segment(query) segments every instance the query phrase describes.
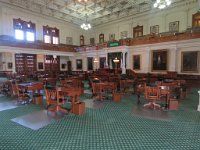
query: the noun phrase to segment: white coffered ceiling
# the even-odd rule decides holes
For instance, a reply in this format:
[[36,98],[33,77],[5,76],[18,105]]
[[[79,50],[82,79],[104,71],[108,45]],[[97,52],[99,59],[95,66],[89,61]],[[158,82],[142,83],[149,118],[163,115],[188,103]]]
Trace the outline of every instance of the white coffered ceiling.
[[[86,2],[80,2],[77,0],[0,0],[0,2],[2,2],[8,5],[12,5],[25,9],[38,13],[61,19],[65,21],[71,22],[79,25],[83,23],[86,19],[94,26],[102,24],[108,22],[112,21],[129,16],[132,16],[141,13],[145,12],[152,11],[153,7],[153,5],[156,0],[89,0]],[[194,2],[196,0],[172,0],[172,5],[169,7],[176,7],[180,5],[178,4],[186,4],[190,2]]]

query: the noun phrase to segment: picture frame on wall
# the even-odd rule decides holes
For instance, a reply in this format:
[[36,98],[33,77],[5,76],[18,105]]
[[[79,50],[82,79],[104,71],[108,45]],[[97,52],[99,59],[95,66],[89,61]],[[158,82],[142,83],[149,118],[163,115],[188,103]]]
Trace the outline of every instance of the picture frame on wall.
[[122,31],[121,34],[121,39],[126,39],[128,36],[128,31]]
[[179,30],[179,21],[173,21],[175,22],[170,22],[169,25],[169,32],[178,32]]
[[99,35],[99,43],[103,43],[104,41],[104,34],[102,33],[100,34]]
[[71,45],[73,45],[73,41],[72,37],[66,37],[66,44]]
[[77,59],[76,62],[76,66],[77,70],[82,70],[82,59]]
[[159,32],[159,25],[153,25],[155,26],[150,26],[150,34],[158,34]]
[[167,71],[168,63],[168,51],[166,50],[153,50],[152,53],[152,71]]
[[95,44],[95,39],[94,38],[90,38],[90,43],[91,45]]
[[106,57],[100,57],[100,68],[104,68],[107,67],[106,64]]
[[8,69],[12,69],[13,67],[13,63],[12,62],[8,62],[7,66],[8,64]]
[[199,67],[199,60],[200,62],[199,58],[200,60],[199,55],[200,55],[198,51],[194,51],[188,52],[188,51],[186,52],[182,52],[181,55],[181,70],[182,72],[186,72],[195,73],[199,71],[198,69]]
[[61,68],[64,69],[66,69],[66,64],[61,64]]
[[115,40],[115,34],[113,33],[114,34],[109,34],[109,41],[111,41]]
[[87,57],[87,66],[88,70],[93,70],[93,57]]
[[140,70],[140,63],[141,65],[140,60],[141,60],[140,57],[142,56],[138,55],[133,55],[133,69],[136,70]]
[[44,65],[43,62],[38,62],[38,70],[43,70],[44,69]]

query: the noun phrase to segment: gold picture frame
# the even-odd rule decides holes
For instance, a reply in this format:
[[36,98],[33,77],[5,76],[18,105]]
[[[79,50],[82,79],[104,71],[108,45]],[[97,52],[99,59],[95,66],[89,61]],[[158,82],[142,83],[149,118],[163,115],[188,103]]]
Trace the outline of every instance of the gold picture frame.
[[82,59],[77,59],[76,62],[76,66],[77,70],[82,70]]
[[115,34],[113,33],[114,34],[109,34],[109,41],[114,41],[115,39]]
[[153,50],[152,53],[152,58],[151,56],[152,60],[152,64],[151,62],[152,67],[152,71],[162,71],[160,72],[165,71],[167,71],[168,67],[168,50],[164,49],[165,50]]
[[150,26],[150,34],[158,34],[159,32],[159,25],[153,25],[155,26]]
[[173,21],[175,22],[170,22],[169,25],[169,32],[179,32],[179,21]]
[[200,61],[199,59],[200,55],[198,51],[184,51],[186,52],[182,52],[181,55],[181,72],[184,72],[195,73],[199,72],[199,61]]
[[136,70],[140,70],[141,68],[141,55],[133,55],[133,69]]

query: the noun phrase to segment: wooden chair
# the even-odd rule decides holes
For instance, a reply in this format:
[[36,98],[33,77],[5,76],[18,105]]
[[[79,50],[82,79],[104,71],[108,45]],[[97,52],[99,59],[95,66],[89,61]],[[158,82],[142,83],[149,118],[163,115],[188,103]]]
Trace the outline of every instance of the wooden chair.
[[64,103],[64,101],[62,98],[61,100],[59,96],[59,99],[57,95],[57,90],[53,89],[47,89],[45,88],[46,101],[47,107],[47,111],[57,111],[55,112],[60,111],[66,113],[67,113],[67,110],[61,107]]
[[165,108],[167,108],[168,110],[169,104],[170,90],[170,86],[168,86],[160,85],[160,95],[161,103],[164,98],[165,102]]
[[160,100],[160,90],[159,86],[147,86],[145,83],[145,90],[144,95],[145,93],[145,99],[152,101],[146,104],[144,104],[144,107],[148,106],[149,107],[154,108],[159,107],[160,109],[160,105],[155,102],[159,100]]
[[56,88],[57,92],[57,98],[60,99],[64,99],[68,102],[70,101],[72,106],[73,107],[69,109],[68,107],[67,110],[68,108],[70,112],[74,113],[74,108],[76,104],[80,103],[79,97],[82,95],[82,88],[65,87],[59,86]]
[[17,82],[16,83],[12,83],[13,85],[12,84],[13,91],[15,91],[17,95],[17,102],[21,104],[27,104],[31,102],[30,97],[28,94],[28,91],[26,89],[20,88]]
[[134,91],[135,91],[135,93],[137,96],[137,104],[140,104],[141,103],[140,98],[142,94],[143,92],[144,94],[145,88],[145,83],[137,83],[137,84]]
[[92,89],[93,95],[95,100],[100,100],[101,101],[105,99],[105,97],[103,97],[103,94],[105,94],[103,90],[102,85],[103,84],[99,83],[92,82]]

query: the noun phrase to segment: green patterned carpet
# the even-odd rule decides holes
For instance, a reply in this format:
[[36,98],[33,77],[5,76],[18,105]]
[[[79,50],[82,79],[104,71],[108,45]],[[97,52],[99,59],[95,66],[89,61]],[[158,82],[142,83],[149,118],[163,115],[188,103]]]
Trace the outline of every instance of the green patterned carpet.
[[[0,150],[7,150],[11,149],[15,150],[22,149],[47,150],[60,150],[64,149],[69,150],[141,150],[157,149],[198,150],[200,149],[200,112],[196,111],[198,103],[198,98],[197,89],[193,89],[191,93],[181,104],[179,111],[167,111],[169,117],[166,121],[162,120],[147,119],[141,116],[135,116],[132,111],[133,107],[137,106],[136,95],[125,96],[121,102],[115,103],[111,101],[105,102],[103,108],[97,109],[87,108],[85,114],[81,116],[77,116],[72,114],[67,115],[59,121],[56,121],[41,129],[35,131],[12,122],[11,119],[21,116],[43,109],[43,106],[37,106],[32,104],[0,112]],[[0,102],[10,101],[10,98],[0,97]],[[83,101],[89,98],[89,94],[86,94],[80,98]]]

